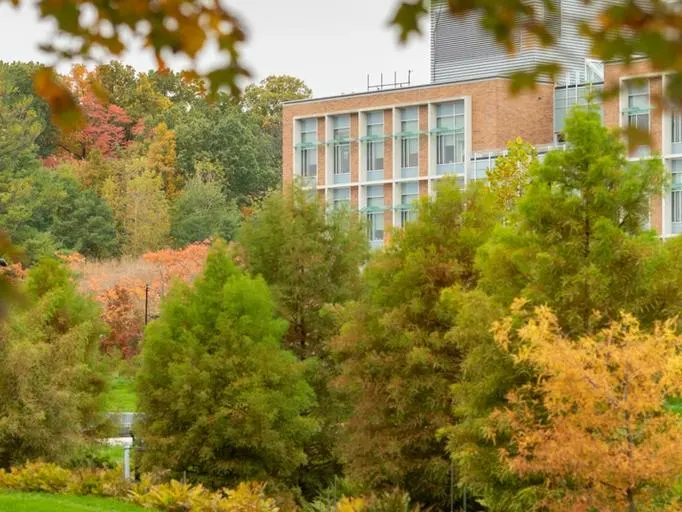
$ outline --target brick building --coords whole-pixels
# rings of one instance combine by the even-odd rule
[[[563,144],[561,135],[565,115],[574,104],[585,104],[593,91],[616,84],[622,86],[620,95],[599,106],[605,125],[614,127],[634,125],[651,132],[651,147],[638,147],[631,158],[661,155],[673,176],[671,189],[652,199],[650,223],[663,237],[682,232],[682,118],[653,105],[665,84],[666,75],[651,73],[645,61],[636,62],[628,68],[619,63],[600,63],[587,58],[586,45],[575,41],[560,16],[558,23],[560,54],[544,56],[572,63],[565,77],[556,82],[538,82],[535,88],[515,96],[510,93],[508,73],[531,66],[538,58],[523,60],[523,52],[538,52],[531,44],[524,45],[517,58],[496,75],[489,61],[500,58],[496,52],[475,50],[462,69],[469,69],[476,58],[484,72],[461,72],[444,55],[453,38],[462,38],[456,24],[461,20],[441,21],[445,13],[432,11],[432,84],[298,101],[286,103],[283,110],[283,180],[285,184],[297,180],[332,207],[345,204],[367,216],[369,240],[373,246],[380,246],[393,230],[409,222],[414,215],[414,200],[433,191],[436,182],[446,176],[455,176],[463,186],[473,180],[484,179],[488,170],[511,140],[520,137],[537,146],[540,155]],[[562,0],[562,14],[568,13],[577,0]],[[435,15],[449,33],[433,27]],[[460,50],[459,59],[467,57]]]

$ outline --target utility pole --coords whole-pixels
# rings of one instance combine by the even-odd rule
[[[148,322],[148,302],[149,286],[147,283],[145,286],[145,306],[144,321],[144,325],[146,326]]]

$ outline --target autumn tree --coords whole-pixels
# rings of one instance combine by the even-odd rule
[[[99,398],[105,383],[96,368],[99,338],[105,333],[105,327],[99,318],[99,310],[93,301],[78,294],[69,271],[55,260],[44,260],[29,271],[23,288],[27,301],[11,308],[8,320],[0,326],[0,387],[3,398],[0,402],[0,465],[4,468],[36,458],[58,461],[67,459],[74,448],[84,441],[86,436],[95,434],[92,429],[97,423],[97,414],[100,409]]]
[[[170,130],[164,123],[161,123],[153,128],[146,155],[149,170],[150,170],[161,178],[164,190],[169,200],[175,198],[182,188],[183,182],[177,166],[176,151],[176,140],[174,131]]]
[[[460,349],[445,336],[451,326],[440,305],[440,294],[454,284],[468,290],[476,286],[478,274],[475,264],[476,251],[488,238],[498,217],[493,198],[482,184],[476,184],[463,193],[453,180],[441,184],[434,199],[426,200],[420,205],[418,219],[396,234],[390,245],[372,259],[364,271],[366,291],[357,303],[348,305],[344,313],[346,321],[333,344],[333,350],[341,365],[341,374],[336,383],[352,397],[353,409],[341,435],[341,446],[349,475],[371,488],[404,487],[418,502],[445,508],[449,500],[450,463],[446,454],[444,440],[437,438],[438,431],[449,423],[451,403],[450,386],[459,376]]]
[[[652,505],[661,505],[661,498],[677,481],[682,471],[682,455],[678,448],[682,438],[682,423],[678,415],[665,407],[667,397],[682,394],[682,338],[677,332],[675,319],[656,325],[652,331],[643,330],[635,318],[627,314],[595,334],[576,338],[566,337],[551,310],[540,306],[519,330],[513,329],[511,317],[495,325],[495,338],[501,349],[511,354],[515,365],[532,368],[539,378],[512,390],[508,395],[508,406],[495,412],[495,418],[511,432],[511,444],[504,450],[503,458],[513,471],[522,475],[542,474],[547,491],[542,503],[550,511],[623,510],[651,510]]]
[[[85,94],[80,100],[80,105],[88,121],[81,130],[63,132],[59,143],[60,147],[76,159],[84,159],[95,149],[104,155],[109,156],[127,145],[129,141],[126,131],[130,129],[132,121],[126,112],[120,107],[112,103],[107,104],[95,96],[91,90],[87,90]]]
[[[500,208],[509,212],[513,211],[516,202],[523,194],[529,182],[531,173],[531,168],[539,164],[537,152],[534,146],[519,137],[513,141],[509,143],[504,154],[496,158],[494,167],[488,171],[487,177],[490,188],[497,200]]]
[[[149,250],[157,250],[164,246],[168,240],[170,227],[170,218],[168,202],[162,189],[162,182],[161,178],[149,171],[133,178],[128,182],[124,199],[124,225],[126,238],[125,246],[128,253],[137,255]]]
[[[142,462],[145,468],[168,468],[177,476],[186,471],[188,477],[216,486],[231,485],[243,480],[270,479],[287,480],[306,460],[304,445],[317,429],[316,421],[307,415],[315,400],[313,391],[304,379],[304,367],[293,354],[281,348],[280,341],[286,329],[286,322],[276,315],[274,303],[264,280],[247,276],[231,262],[223,246],[219,244],[212,248],[203,275],[191,286],[177,283],[164,301],[160,318],[147,326],[142,354],[142,369],[138,376],[139,404],[145,418],[140,434],[145,444]]]
[[[461,374],[453,383],[453,421],[444,432],[449,438],[448,448],[459,470],[461,483],[492,511],[529,510],[535,505],[544,483],[531,475],[513,473],[500,459],[500,450],[510,442],[510,431],[502,429],[489,417],[494,410],[505,406],[508,391],[534,380],[535,372],[515,366],[510,355],[501,351],[490,333],[490,326],[503,315],[518,296],[533,306],[547,305],[552,308],[562,330],[569,337],[592,335],[619,316],[621,311],[630,311],[646,327],[682,311],[677,278],[670,266],[681,249],[677,241],[663,244],[645,225],[648,218],[649,198],[659,190],[664,180],[664,171],[658,161],[628,162],[623,144],[617,136],[603,127],[596,112],[575,111],[566,123],[567,148],[547,154],[542,163],[529,168],[529,182],[505,224],[498,226],[476,255],[476,266],[480,273],[477,289],[469,292],[453,287],[444,294],[442,305],[451,324],[447,337],[462,353]]]

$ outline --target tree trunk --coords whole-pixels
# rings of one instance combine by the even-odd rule
[[[633,492],[632,489],[628,489],[627,493],[628,505],[628,512],[636,512],[636,505]]]

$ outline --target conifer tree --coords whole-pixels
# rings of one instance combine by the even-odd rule
[[[342,436],[342,450],[350,476],[370,488],[403,487],[418,502],[443,508],[448,504],[450,467],[443,440],[436,437],[439,429],[447,425],[451,407],[450,384],[458,378],[458,364],[461,357],[460,349],[444,337],[449,327],[448,319],[439,306],[441,292],[454,284],[470,290],[477,284],[478,273],[474,266],[475,251],[486,241],[498,216],[493,198],[480,183],[462,194],[456,182],[441,183],[435,199],[425,200],[420,206],[418,219],[399,232],[386,250],[371,260],[364,273],[367,288],[364,295],[346,309],[347,320],[333,346],[341,365],[338,385],[353,398],[353,410]]]
[[[6,322],[0,324],[0,439],[0,466],[4,468],[38,458],[60,462],[66,460],[86,437],[95,433],[93,429],[97,426],[101,394],[106,383],[97,369],[99,339],[106,331],[95,302],[78,294],[69,271],[56,260],[44,260],[28,271],[24,287],[26,302],[12,306]]]
[[[247,276],[231,262],[223,246],[219,243],[210,251],[203,275],[191,286],[177,282],[163,303],[160,318],[147,326],[142,353],[142,367],[138,379],[140,409],[145,415],[141,435],[145,448],[141,456],[144,469],[170,469],[175,476],[186,474],[188,478],[214,486],[231,486],[242,480],[286,479],[307,460],[303,446],[317,430],[317,423],[306,414],[314,405],[314,393],[304,378],[304,367],[293,354],[281,348],[281,339],[286,329],[286,322],[277,316],[270,293],[264,280]]]

